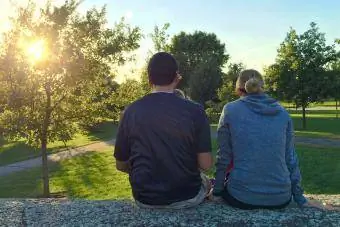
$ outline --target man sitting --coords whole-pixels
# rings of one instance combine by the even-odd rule
[[[181,79],[176,60],[168,53],[161,52],[154,55],[151,59],[148,66],[148,77],[154,91],[128,106],[123,115],[119,126],[114,153],[118,170],[128,173],[133,194],[137,204],[141,207],[148,208],[186,208],[195,206],[201,203],[205,198],[210,189],[209,181],[201,174],[201,170],[208,170],[212,165],[210,127],[203,107],[188,100],[181,98],[174,94],[174,90]]]

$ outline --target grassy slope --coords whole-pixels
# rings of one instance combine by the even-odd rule
[[[112,157],[112,148],[104,152],[93,153],[60,162],[59,164],[53,164],[50,171],[51,179],[51,192],[64,192],[72,198],[99,199],[122,199],[131,198],[131,190],[128,181],[128,175],[119,172],[115,169],[114,160]],[[318,194],[340,194],[340,181],[337,179],[340,174],[340,154],[339,149],[321,148],[313,148],[302,146],[297,147],[303,178],[303,185],[307,193]],[[28,171],[14,174],[4,177],[0,177],[0,197],[35,197],[41,194],[41,177],[39,167]],[[217,145],[214,143],[215,150]]]
[[[40,151],[24,143],[24,141],[20,141],[16,142],[0,144],[0,166],[16,162],[25,160],[36,157],[40,155]],[[111,122],[105,122],[100,125],[100,129],[94,130],[91,132],[80,134],[80,133],[75,135],[74,138],[66,143],[66,147],[70,148],[71,147],[76,147],[86,145],[99,140],[108,140],[114,138],[116,133],[116,126]],[[58,141],[57,142],[51,143],[48,146],[49,153],[54,153],[60,150],[65,148],[64,142]]]

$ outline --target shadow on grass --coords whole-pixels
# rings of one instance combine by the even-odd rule
[[[96,200],[119,199],[131,199],[131,191],[127,174],[123,174],[115,169],[115,163],[112,154],[112,149],[102,152],[93,152],[56,163],[50,163],[50,190],[53,195],[65,195],[70,198],[76,198]],[[41,168],[35,168],[28,171],[19,172],[8,176],[0,177],[0,198],[36,198],[42,196],[42,185]]]
[[[58,166],[58,170],[53,172],[51,175],[51,183],[53,186],[53,191],[67,191],[67,193],[70,198],[97,199],[103,200],[104,199],[131,198],[131,191],[127,175],[117,171],[115,168],[115,164],[112,155],[112,151],[108,152],[102,153],[95,152],[68,160]]]
[[[21,172],[15,173],[8,176],[1,176],[0,179],[1,184],[0,185],[0,198],[35,198],[39,195],[42,195],[42,181],[41,168],[35,168]]]

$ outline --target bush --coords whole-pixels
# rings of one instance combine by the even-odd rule
[[[211,124],[217,124],[219,120],[220,116],[220,113],[213,108],[207,108],[206,111],[206,113]]]

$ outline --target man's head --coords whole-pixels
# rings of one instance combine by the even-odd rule
[[[152,57],[149,62],[148,67],[148,75],[150,83],[155,86],[170,86],[174,88],[175,88],[179,81],[180,81],[181,77],[178,72],[178,66],[177,62],[174,57],[170,54],[165,52],[159,52],[152,56]]]

